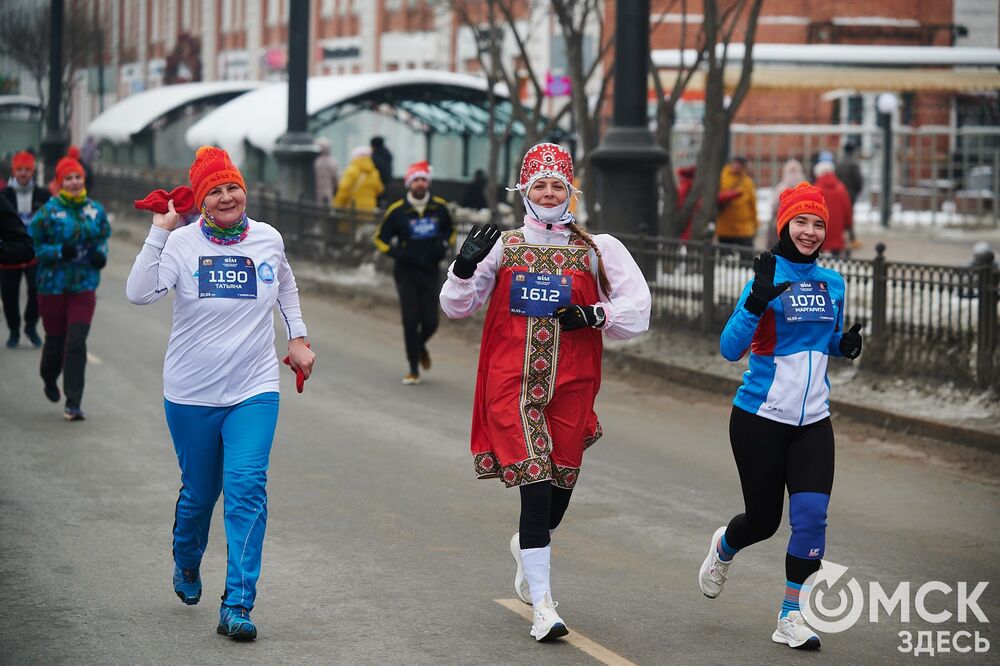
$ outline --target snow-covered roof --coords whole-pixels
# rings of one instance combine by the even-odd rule
[[[127,143],[136,134],[167,113],[196,101],[227,93],[244,93],[259,87],[263,83],[256,81],[215,81],[178,84],[160,87],[134,94],[119,102],[102,113],[89,124],[86,133],[100,140],[107,140],[116,143]]]
[[[34,97],[23,95],[0,95],[0,106],[25,106],[40,107],[40,100]]]
[[[189,128],[185,136],[187,144],[193,148],[208,144],[219,146],[227,150],[236,164],[242,164],[244,156],[244,140],[268,153],[272,152],[279,137],[287,131],[287,83],[273,83],[241,96],[215,109]],[[485,93],[487,86],[486,80],[470,75],[430,70],[402,70],[400,71],[334,76],[315,76],[309,78],[307,88],[307,114],[311,116],[337,105],[363,97],[377,91],[405,86],[458,87]],[[497,94],[506,95],[506,91],[497,90]]]
[[[896,46],[824,44],[774,44],[762,43],[753,45],[752,55],[755,64],[838,66],[926,67],[931,66],[1000,67],[1000,49],[967,47]],[[652,52],[652,59],[655,67],[676,68],[683,61],[686,66],[694,63],[697,55],[696,50],[659,49]],[[729,62],[735,64],[742,60],[745,50],[743,43],[734,43],[729,45],[727,58]],[[716,51],[721,58],[722,50],[721,44]]]

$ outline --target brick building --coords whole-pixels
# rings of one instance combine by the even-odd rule
[[[874,124],[874,100],[879,92],[891,91],[901,93],[900,123],[908,125],[953,125],[957,123],[1000,125],[1000,117],[995,90],[986,90],[971,77],[966,77],[966,90],[947,80],[952,73],[942,65],[927,65],[920,77],[913,74],[917,64],[905,60],[912,51],[895,54],[876,49],[868,50],[872,59],[861,66],[869,70],[864,77],[856,75],[857,68],[836,59],[800,59],[807,51],[770,49],[768,58],[755,58],[754,86],[737,113],[736,122],[755,124],[785,123],[804,124]],[[1000,41],[1000,4],[993,0],[888,0],[874,4],[868,0],[767,0],[762,7],[755,39],[755,45],[810,45],[952,47],[996,50]],[[682,16],[669,10],[677,5],[666,0],[654,0],[651,21],[651,49],[671,51],[681,47]],[[701,2],[688,2],[686,49],[693,45],[692,32],[701,26]],[[687,97],[696,102],[701,94],[696,80]],[[739,44],[745,36],[737,30],[732,43]],[[896,75],[907,70],[906,79]]]
[[[171,83],[202,80],[278,80],[286,77],[289,0],[68,0],[68,13],[87,11],[106,27],[104,61],[106,66],[104,99],[97,97],[94,85],[77,85],[72,134],[77,141],[99,110],[133,93]],[[427,69],[474,73],[480,70],[475,35],[445,3],[428,0],[311,0],[309,70],[311,75],[351,74],[412,69]],[[546,6],[515,0],[513,10],[520,32],[532,35],[528,48],[530,61],[539,73],[558,73],[562,49],[555,18]],[[504,57],[513,72],[524,66],[509,30],[505,32]],[[596,48],[596,26],[594,38],[589,40],[591,50]],[[530,101],[530,86],[522,86]]]

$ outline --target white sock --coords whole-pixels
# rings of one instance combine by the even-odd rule
[[[551,546],[541,548],[521,549],[521,556],[525,575],[528,581],[533,606],[538,608],[547,593],[551,596],[550,581],[550,570]]]

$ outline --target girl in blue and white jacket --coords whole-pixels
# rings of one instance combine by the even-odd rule
[[[713,599],[721,593],[732,559],[739,550],[773,536],[780,524],[786,485],[789,495],[791,534],[785,561],[786,579],[784,598],[772,640],[796,648],[818,648],[821,640],[806,624],[799,607],[799,596],[808,592],[807,580],[819,570],[825,547],[826,514],[833,482],[834,438],[829,416],[827,364],[830,355],[855,359],[861,352],[860,324],[843,332],[845,282],[838,272],[815,264],[825,238],[829,212],[820,189],[803,182],[781,194],[777,220],[779,244],[754,260],[754,278],[745,287],[720,339],[721,354],[730,361],[738,361],[750,350],[749,368],[734,399],[730,425],[731,444],[741,480],[746,509],[713,533],[708,554],[699,573],[699,584],[704,595]]]

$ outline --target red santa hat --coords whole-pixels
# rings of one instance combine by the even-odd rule
[[[427,160],[423,160],[411,164],[407,170],[404,181],[404,185],[408,188],[412,181],[418,178],[422,178],[430,182],[431,178],[432,168]]]
[[[540,143],[528,150],[523,160],[518,184],[516,188],[525,195],[537,179],[544,178],[556,178],[564,182],[568,190],[573,191],[573,161],[571,155],[565,148],[553,143]]]

